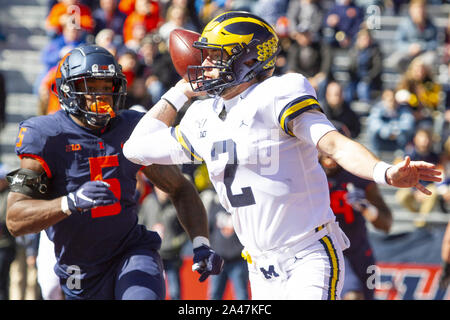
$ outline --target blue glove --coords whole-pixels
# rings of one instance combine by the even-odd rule
[[[362,211],[370,205],[369,201],[366,199],[366,195],[364,190],[357,188],[354,187],[354,185],[349,183],[347,186],[348,193],[346,195],[346,200],[348,204],[349,204],[355,209],[359,211]]]
[[[204,244],[194,249],[194,253],[192,271],[197,271],[201,275],[198,281],[202,282],[206,280],[210,274],[214,275],[218,274],[222,271],[224,262],[222,258],[217,254],[211,248]]]
[[[80,212],[84,212],[96,207],[111,205],[119,200],[114,196],[113,192],[109,189],[110,185],[103,181],[90,181],[85,183],[76,191],[68,194],[67,199],[69,208],[72,213],[82,211]]]

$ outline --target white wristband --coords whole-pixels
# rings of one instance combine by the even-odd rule
[[[193,247],[194,249],[199,247],[203,245],[207,245],[209,248],[210,244],[209,240],[205,237],[201,236],[198,236],[193,239]]]
[[[382,161],[378,161],[374,167],[373,172],[373,179],[377,184],[388,185],[387,181],[386,180],[386,172],[392,165]]]
[[[67,196],[63,196],[61,200],[61,208],[62,212],[66,214],[68,217],[72,213],[69,208],[68,203],[68,201]]]
[[[189,99],[179,87],[173,87],[167,91],[161,98],[169,102],[177,111],[178,112],[184,105]]]

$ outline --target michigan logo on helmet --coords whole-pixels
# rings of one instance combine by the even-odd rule
[[[61,106],[66,112],[75,116],[85,123],[95,127],[104,127],[109,123],[110,119],[114,118],[118,110],[122,108],[125,101],[126,93],[126,76],[121,72],[121,67],[116,61],[112,54],[102,47],[94,45],[87,45],[73,49],[62,58],[59,63],[56,72],[56,88]],[[93,80],[104,80],[111,84],[111,90],[102,89],[93,91],[87,84]]]
[[[258,76],[266,73],[275,66],[275,59],[280,50],[279,40],[272,26],[258,16],[242,11],[231,11],[219,15],[209,22],[204,29],[199,40],[195,42],[193,46],[202,51],[202,61],[207,50],[220,50],[220,58],[216,60],[214,65],[188,66],[189,81],[194,91],[206,91],[215,95],[220,95],[224,89],[233,86],[249,81]],[[219,77],[215,79],[207,79],[204,72],[212,69],[216,67],[219,71]]]

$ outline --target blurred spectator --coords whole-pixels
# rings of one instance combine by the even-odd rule
[[[60,105],[59,100],[56,94],[53,90],[57,90],[51,86],[56,86],[56,70],[57,66],[53,66],[47,73],[41,83],[39,90],[39,106],[38,115],[45,115],[54,113],[60,109]]]
[[[95,38],[95,44],[96,44],[108,50],[112,55],[116,56],[117,52],[117,47],[114,41],[115,34],[113,30],[111,29],[103,29],[99,31]]]
[[[43,71],[37,78],[33,87],[33,92],[38,96],[42,84],[45,77],[48,73],[50,69],[56,66],[61,58],[67,53],[74,48],[80,45],[85,43],[84,32],[80,29],[75,28],[70,24],[66,24],[63,29],[63,33],[50,41],[44,48],[41,52],[41,60],[44,65]]]
[[[294,40],[290,46],[287,53],[287,68],[288,72],[297,72],[307,77],[313,87],[317,90],[319,83],[328,78],[331,68],[331,54],[329,46],[320,41],[320,39],[315,39],[312,31],[308,27],[303,25],[298,27],[291,35]]]
[[[351,108],[348,102],[344,100],[343,91],[342,87],[339,83],[332,81],[327,85],[326,92],[325,100],[321,104],[322,109],[326,115],[330,120],[338,121],[346,125],[350,132],[352,138],[356,138],[359,134],[361,130],[361,125],[359,117]]]
[[[376,104],[371,108],[367,121],[367,131],[372,151],[379,156],[381,152],[386,151],[390,152],[398,150],[403,150],[411,140],[413,136],[415,128],[415,120],[410,108],[407,104],[399,104],[395,98],[394,91],[390,89],[383,90],[381,101]]]
[[[117,0],[99,0],[100,7],[93,11],[93,16],[95,23],[94,35],[97,35],[101,30],[105,29],[109,29],[113,30],[116,35],[122,37],[123,31],[123,27],[126,17],[126,15],[118,9]]]
[[[77,28],[70,24],[65,24],[63,28],[62,34],[51,40],[48,44],[43,50],[41,55],[44,66],[45,74],[50,69],[55,66],[56,66],[60,59],[69,51],[85,42],[83,31],[81,29]]]
[[[138,63],[137,54],[130,50],[125,50],[124,52],[120,53],[118,58],[118,62],[122,67],[122,71],[124,74],[127,80],[127,87],[131,87],[136,76],[137,71],[138,67]]]
[[[382,89],[382,81],[381,76],[383,68],[382,63],[382,53],[380,47],[367,28],[359,31],[354,45],[349,52],[350,60],[349,72],[350,76],[350,82],[347,87],[345,95],[347,101],[359,100],[368,103],[372,100],[374,90],[379,91]]]
[[[146,34],[146,28],[144,23],[140,23],[138,22],[133,24],[132,33],[130,38],[124,43],[124,47],[128,50],[130,50],[136,53],[137,53],[140,47],[141,42],[144,38]]]
[[[135,8],[135,4],[136,0],[120,0],[118,5],[118,9],[122,12],[127,16],[131,14],[134,10]]]
[[[9,232],[6,226],[6,214],[7,198],[9,191],[8,183],[6,179],[7,170],[5,165],[0,164],[0,300],[9,300],[10,278],[10,267],[16,253],[15,239]]]
[[[428,65],[433,65],[436,61],[437,56],[436,49],[438,46],[438,31],[432,20],[428,15],[426,9],[426,0],[411,0],[409,7],[409,15],[402,20],[398,27],[396,32],[395,41],[397,48],[395,52],[389,57],[388,62],[390,67],[399,71],[404,72],[412,60],[416,57],[420,55]]]
[[[41,298],[40,288],[37,279],[37,274],[36,261],[39,239],[39,233],[35,234],[29,234],[22,236],[16,238],[16,253],[15,258],[11,265],[10,276],[11,281],[10,286],[10,300],[40,300]]]
[[[78,0],[61,0],[54,5],[46,19],[46,29],[49,36],[53,37],[62,33],[64,26],[69,25],[77,29],[82,29],[90,33],[94,31],[94,19],[92,18],[91,9],[87,6],[83,4]]]
[[[5,127],[6,123],[6,100],[7,96],[5,78],[1,72],[0,73],[0,131]]]
[[[217,15],[222,12],[228,11],[228,7],[226,7],[228,0],[194,0],[194,4],[195,10],[199,18],[202,25],[204,25]]]
[[[279,18],[287,15],[288,6],[289,4],[289,0],[257,0],[253,6],[253,12],[260,17],[273,26],[275,26]]]
[[[139,223],[143,224],[150,230],[157,231],[162,240],[161,248],[159,252],[163,261],[164,268],[168,282],[169,294],[172,300],[181,300],[181,291],[180,270],[182,263],[182,257],[181,255],[182,249],[189,239],[187,234],[179,222],[177,215],[176,209],[170,201],[168,194],[154,186],[154,192],[148,195],[143,202],[139,214]]]
[[[444,31],[444,50],[443,54],[442,63],[446,65],[449,63],[450,63],[450,11],[449,14],[447,21],[447,25]]]
[[[159,29],[158,32],[167,45],[168,47],[170,32],[177,28],[181,28],[190,30],[195,31],[195,26],[187,20],[188,16],[187,17],[188,12],[186,7],[170,5],[167,11],[166,19]]]
[[[150,109],[153,105],[152,101],[152,97],[146,87],[145,79],[139,77],[135,78],[132,84],[128,89],[125,106],[126,110],[127,109],[138,106],[142,107],[146,110]]]
[[[287,16],[289,20],[289,27],[291,33],[295,33],[299,29],[308,29],[312,34],[314,40],[320,40],[320,33],[322,25],[323,17],[323,10],[320,5],[320,1],[316,0],[290,0],[287,12]]]
[[[228,0],[229,8],[231,10],[242,11],[253,12],[253,8],[255,4],[256,4],[258,0]]]
[[[336,0],[335,4],[327,13],[325,17],[323,29],[323,37],[332,47],[339,48],[349,48],[353,43],[359,30],[364,18],[364,13],[361,8],[355,5],[354,1],[350,0]]]
[[[331,54],[328,46],[323,44],[318,40],[314,38],[313,32],[306,26],[299,26],[296,31],[292,32],[291,36],[294,40],[290,46],[287,55],[287,68],[288,72],[296,72],[300,73],[306,77],[311,78],[315,76],[320,72],[326,75],[330,71],[331,58]]]
[[[211,244],[224,259],[224,268],[220,275],[211,276],[209,284],[209,299],[214,300],[222,300],[223,296],[228,280],[232,281],[236,300],[249,300],[248,285],[248,272],[247,263],[241,256],[243,248],[234,230],[232,222],[231,214],[227,212],[221,205],[218,199],[217,193],[213,189],[209,188],[201,192],[200,196],[208,213],[210,228],[210,240]]]
[[[433,119],[439,115],[437,111],[440,101],[441,86],[434,80],[434,76],[432,70],[429,65],[425,64],[421,57],[416,57],[411,63],[402,77],[397,87],[399,94],[397,96],[401,103],[408,103],[413,109],[416,120],[416,126],[425,126],[429,127],[433,126]]]
[[[428,214],[434,207],[437,202],[438,195],[435,182],[429,183],[422,181],[418,181],[421,183],[432,192],[432,195],[428,196],[414,188],[399,189],[396,193],[396,199],[401,205],[413,212],[418,212],[421,214]],[[414,136],[412,147],[406,149],[405,155],[410,156],[412,161],[424,161],[438,165],[440,161],[439,156],[431,149],[433,148],[432,133],[430,130],[422,129],[418,129]]]
[[[133,37],[133,30],[135,24],[144,24],[146,33],[149,33],[157,29],[163,21],[160,16],[159,2],[151,0],[136,0],[135,2],[134,11],[129,14],[126,19],[124,24],[123,31],[123,42],[125,43]]]
[[[450,135],[450,60],[445,67],[447,72],[447,77],[446,75],[447,80],[444,85],[442,91],[444,95],[443,100],[444,108],[444,122],[441,131],[442,142],[444,143]]]
[[[165,92],[177,82],[181,79],[175,70],[169,53],[159,34],[148,34],[143,40],[138,55],[140,63],[144,67],[140,75],[146,79],[146,85],[152,98],[152,105],[156,103]]]

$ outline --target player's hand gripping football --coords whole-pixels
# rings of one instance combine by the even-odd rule
[[[67,198],[70,211],[75,212],[79,211],[84,212],[96,207],[105,206],[110,205],[118,201],[111,190],[109,189],[110,185],[103,181],[90,181],[83,184],[79,189],[74,192],[68,194]]]
[[[396,187],[416,187],[418,190],[427,195],[431,195],[431,191],[425,188],[419,181],[420,180],[434,182],[439,182],[443,179],[438,176],[442,173],[438,170],[436,170],[436,165],[422,161],[412,161],[408,155],[403,161],[389,168],[386,173],[386,179],[389,184]]]
[[[210,274],[214,275],[218,274],[222,271],[224,262],[222,258],[217,254],[211,248],[204,244],[199,247],[193,249],[194,255],[193,260],[192,271],[197,271],[200,275],[199,281],[202,282],[206,280]]]

